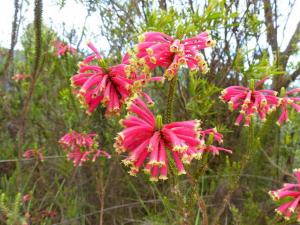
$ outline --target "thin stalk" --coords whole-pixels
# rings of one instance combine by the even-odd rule
[[[68,85],[67,86],[71,103],[75,111],[77,116],[79,117],[79,113],[80,114],[79,110],[75,101],[74,95],[73,95],[71,86],[70,83],[69,85],[70,81],[66,75],[67,73],[68,75],[68,72],[65,67],[64,64],[65,63],[62,63],[60,68],[63,75]],[[81,118],[77,118],[79,119]]]
[[[98,195],[99,204],[100,208],[99,213],[99,225],[103,225],[104,221],[103,219],[104,211],[103,213],[104,205],[105,194],[104,181],[104,175],[102,170],[101,169],[97,171],[93,171],[96,178],[96,191]],[[104,163],[101,159],[100,164],[101,167],[105,166],[102,164]]]
[[[210,224],[214,225],[217,225],[220,218],[230,201],[232,195],[239,185],[240,179],[245,169],[249,162],[250,158],[253,154],[255,149],[254,146],[254,141],[255,143],[254,136],[254,124],[253,126],[254,121],[252,120],[250,123],[248,130],[247,149],[240,162],[240,167],[238,172],[232,183],[231,187],[229,187],[230,189],[223,199],[223,202],[221,206],[214,217],[214,221]]]
[[[195,179],[191,174],[187,173],[187,176],[189,180],[193,186],[194,188],[193,193],[195,198],[197,202],[198,208],[198,210],[200,210],[202,214],[202,225],[208,225],[208,219],[207,208],[204,200],[202,196],[203,195],[199,195],[197,185],[197,183]],[[197,218],[196,220],[198,220]],[[198,215],[197,216],[198,218]]]
[[[164,117],[164,123],[170,123],[172,120],[173,112],[174,98],[176,86],[177,80],[177,76],[175,76],[169,83],[169,88],[167,98],[167,104]]]
[[[125,178],[129,185],[132,189],[136,195],[141,205],[146,212],[148,216],[149,214],[150,216],[150,211],[144,202],[140,195],[138,191],[135,187],[134,185],[128,177],[127,173],[126,172]],[[124,170],[123,171],[125,174]]]
[[[160,198],[163,205],[167,212],[167,214],[170,220],[171,218],[171,221],[174,217],[173,218],[170,208],[171,210],[171,204],[168,198],[163,196],[163,195],[159,190],[157,187],[158,186],[154,183],[153,182],[153,186],[155,190],[159,196],[159,198]]]

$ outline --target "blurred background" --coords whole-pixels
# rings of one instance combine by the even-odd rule
[[[281,187],[281,183],[293,181],[292,169],[300,166],[300,118],[295,111],[289,111],[290,122],[280,127],[276,124],[279,112],[273,112],[265,123],[255,123],[252,131],[233,125],[236,117],[218,97],[223,89],[231,85],[248,85],[248,79],[260,79],[269,74],[265,87],[280,91],[281,87],[288,89],[300,86],[300,58],[299,54],[300,32],[299,0],[213,0],[207,1],[177,0],[130,0],[126,1],[104,0],[0,0],[0,197],[0,224],[150,224],[202,224],[202,214],[197,203],[197,194],[204,199],[210,224],[231,224],[238,225],[257,224],[264,225],[295,224],[295,220],[285,221],[275,215],[276,205],[267,194],[269,190]],[[78,70],[77,64],[90,52],[85,43],[90,40],[111,63],[120,63],[122,56],[137,44],[139,35],[146,31],[160,31],[175,37],[190,37],[209,29],[217,46],[203,52],[211,70],[206,74],[191,73],[183,68],[178,74],[174,117],[178,120],[201,119],[203,128],[216,127],[224,134],[224,147],[232,149],[234,154],[227,156],[223,153],[218,156],[205,155],[203,160],[193,162],[187,169],[189,175],[172,178],[165,182],[153,183],[142,173],[132,178],[120,162],[124,157],[114,153],[113,144],[114,138],[121,128],[118,122],[123,116],[107,119],[103,116],[105,109],[99,107],[90,117],[85,113],[72,91],[69,78]],[[96,132],[101,146],[113,156],[109,160],[100,158],[94,163],[88,163],[76,168],[67,160],[58,140],[71,129],[81,132]],[[156,103],[153,112],[163,112],[166,96],[167,84],[152,84],[146,89]],[[22,153],[29,149],[38,149],[45,157],[44,163],[37,159],[25,160]],[[76,52],[67,51],[58,55],[56,41],[75,48]],[[162,70],[154,70],[154,75],[162,75]],[[246,165],[242,163],[245,155],[249,158]]]

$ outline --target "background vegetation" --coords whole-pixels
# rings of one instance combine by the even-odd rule
[[[231,85],[246,85],[250,78],[260,79],[267,74],[273,76],[266,85],[279,91],[282,86],[289,88],[299,85],[300,65],[299,56],[300,22],[294,30],[285,30],[285,23],[279,23],[278,0],[249,0],[173,1],[163,0],[155,1],[141,0],[119,1],[82,0],[78,1],[87,12],[101,15],[100,27],[95,27],[108,40],[109,48],[105,56],[117,64],[125,52],[137,43],[137,36],[145,31],[154,30],[178,37],[194,35],[206,29],[211,30],[212,37],[217,41],[217,45],[205,54],[211,69],[207,75],[192,74],[184,70],[180,71],[177,85],[174,117],[179,120],[196,118],[202,120],[205,127],[217,127],[224,135],[224,146],[233,150],[233,155],[214,157],[208,154],[203,160],[193,162],[188,169],[188,175],[169,179],[165,182],[152,183],[142,174],[135,178],[128,175],[125,168],[120,164],[122,157],[115,154],[112,146],[115,135],[121,129],[117,122],[121,117],[107,120],[101,107],[91,116],[86,115],[72,92],[69,79],[78,69],[77,64],[83,57],[87,49],[77,49],[78,53],[74,55],[68,54],[58,58],[50,42],[59,38],[75,46],[84,39],[88,39],[82,31],[70,32],[60,38],[55,31],[43,24],[42,13],[43,9],[42,0],[29,1],[29,7],[34,10],[35,18],[20,38],[18,34],[21,21],[20,8],[24,1],[15,0],[15,12],[12,26],[11,47],[0,51],[0,105],[0,224],[41,224],[202,224],[202,216],[197,199],[197,194],[203,197],[206,206],[209,224],[262,224],[296,224],[287,222],[276,216],[273,210],[276,206],[267,194],[269,190],[280,187],[282,183],[293,180],[292,169],[300,166],[300,117],[294,111],[290,116],[291,122],[280,127],[276,125],[276,112],[269,116],[265,123],[255,123],[251,129],[233,126],[236,114],[229,112],[226,105],[218,99],[221,89]],[[100,158],[94,163],[88,163],[75,169],[66,159],[65,154],[58,143],[59,138],[71,129],[82,132],[96,132],[99,136],[99,144],[114,156],[109,160]],[[167,83],[150,86],[148,91],[156,103],[155,110],[163,111]],[[26,149],[39,148],[45,156],[45,161],[24,160],[22,155]],[[284,50],[279,46],[279,30],[289,33],[291,38]],[[31,74],[31,78],[16,82],[11,79],[15,73]],[[23,203],[21,197],[27,194],[33,196],[29,202]],[[15,45],[21,41],[23,49],[16,52]],[[64,8],[66,0],[55,2]],[[293,9],[295,1],[289,3],[289,10]],[[163,73],[157,69],[156,74]],[[284,16],[288,17],[290,10]],[[298,21],[283,21],[293,23]]]

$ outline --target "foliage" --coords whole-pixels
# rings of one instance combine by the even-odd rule
[[[160,31],[177,38],[191,37],[206,29],[210,30],[217,44],[212,50],[205,51],[204,56],[208,62],[210,70],[206,75],[189,71],[185,68],[179,71],[174,104],[174,116],[175,120],[201,119],[205,127],[215,127],[224,134],[224,146],[233,150],[233,154],[229,156],[220,155],[216,157],[207,154],[199,161],[193,162],[187,169],[188,176],[171,176],[167,182],[151,183],[146,176],[131,177],[120,162],[123,158],[115,153],[113,148],[114,138],[121,129],[118,122],[127,112],[123,109],[119,117],[108,119],[104,117],[105,107],[100,107],[90,116],[86,115],[70,86],[70,79],[78,70],[77,64],[83,59],[87,48],[79,49],[77,53],[57,56],[51,43],[59,38],[56,32],[44,25],[42,27],[42,44],[39,75],[35,78],[30,77],[16,83],[6,76],[1,77],[0,123],[1,127],[0,138],[0,191],[0,220],[10,224],[50,224],[202,224],[203,214],[199,207],[199,196],[204,199],[210,224],[288,224],[276,217],[273,210],[276,206],[267,195],[268,191],[292,180],[292,168],[299,167],[300,157],[300,116],[293,110],[290,114],[290,122],[278,127],[276,123],[279,112],[273,112],[263,124],[256,120],[249,129],[234,126],[235,113],[228,110],[226,105],[218,98],[222,89],[231,85],[248,85],[250,79],[260,79],[267,75],[271,76],[267,83],[267,87],[279,90],[279,86],[285,86],[288,90],[298,83],[292,76],[299,68],[297,60],[286,62],[282,59],[291,58],[297,54],[298,48],[287,51],[278,48],[270,50],[271,43],[261,44],[261,37],[276,35],[265,32],[268,21],[266,16],[262,14],[261,9],[267,1],[205,1],[201,3],[190,1],[186,3],[167,1],[167,11],[161,9],[160,2],[139,0],[125,1],[92,1],[80,0],[89,12],[101,14],[102,24],[100,32],[106,37],[110,44],[108,58],[109,63],[120,63],[121,57],[128,49],[132,50],[137,42],[140,34],[146,31]],[[68,161],[58,141],[62,136],[71,130],[98,133],[97,142],[113,156],[110,160],[98,158],[95,163],[89,162],[80,167],[75,167]],[[36,54],[34,25],[29,25],[21,38],[23,50],[16,53],[12,66],[16,73],[32,74]],[[156,101],[152,112],[162,114],[165,109],[168,82],[151,84],[144,90]],[[24,160],[22,156],[24,150],[42,148],[46,157],[44,163],[34,159]],[[22,119],[24,105],[35,83],[26,117]],[[20,149],[20,128],[25,120],[24,138]],[[32,200],[28,203],[23,203],[21,198],[28,193],[32,193]],[[152,76],[163,75],[163,69],[157,67]],[[52,216],[41,216],[44,211],[57,213]],[[65,7],[66,1],[56,1],[60,7]],[[0,72],[4,67],[5,57],[0,62]],[[271,9],[275,19],[276,9]],[[26,213],[31,215],[30,223]]]

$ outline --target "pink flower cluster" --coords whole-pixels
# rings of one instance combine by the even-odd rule
[[[207,64],[203,56],[199,51],[212,46],[216,43],[210,37],[208,32],[203,32],[194,37],[181,40],[172,38],[172,37],[160,32],[147,32],[142,35],[140,43],[136,47],[136,56],[138,59],[138,64],[146,66],[151,70],[156,67],[160,66],[166,69],[164,74],[167,79],[171,80],[176,74],[181,65],[186,65],[190,70],[195,71],[201,70],[201,72],[206,73],[208,70]]]
[[[27,195],[23,195],[22,198],[23,203],[29,202],[32,198],[32,195],[30,194],[25,194]]]
[[[77,87],[76,93],[83,105],[86,106],[88,114],[92,113],[101,102],[106,108],[106,116],[118,115],[123,103],[130,99],[131,96],[140,90],[142,83],[145,77],[139,77],[134,73],[132,73],[130,65],[127,65],[128,59],[126,54],[122,63],[108,68],[97,50],[92,43],[88,43],[88,46],[92,49],[94,53],[84,59],[84,61],[79,64],[79,72],[71,78],[72,86]]]
[[[185,169],[183,164],[188,164],[194,159],[200,159],[204,151],[206,150],[204,141],[206,133],[207,134],[211,132],[209,131],[202,133],[203,137],[200,139],[201,134],[200,127],[200,122],[197,120],[178,122],[174,122],[163,125],[162,122],[161,116],[154,117],[154,116],[145,103],[139,98],[138,98],[129,103],[127,110],[128,110],[129,114],[125,119],[121,120],[121,124],[126,128],[118,134],[114,146],[119,153],[128,152],[129,156],[122,161],[125,165],[130,167],[130,175],[136,175],[146,160],[147,162],[144,168],[144,172],[151,175],[150,181],[155,181],[167,179],[167,174],[169,161],[173,160],[179,174],[186,174]],[[219,133],[215,132],[214,138],[221,141],[221,137]],[[217,151],[222,149],[216,149]]]
[[[199,150],[201,150],[204,152],[211,152],[214,156],[219,154],[220,151],[223,151],[231,154],[232,152],[231,150],[220,147],[213,145],[212,145],[214,140],[215,141],[218,143],[222,143],[223,141],[223,136],[222,134],[218,132],[216,128],[211,128],[209,129],[200,131],[201,139],[202,143],[204,143],[203,147]]]
[[[281,113],[277,122],[278,125],[280,125],[284,122],[288,121],[288,106],[290,105],[298,112],[300,112],[300,97],[291,97],[288,95],[294,94],[300,92],[300,87],[286,92],[284,97],[277,97],[277,92],[272,90],[255,90],[256,86],[262,85],[267,78],[265,78],[255,84],[254,88],[249,88],[241,86],[231,86],[223,90],[220,99],[225,102],[228,102],[229,108],[231,111],[235,110],[239,110],[239,114],[235,122],[236,125],[239,125],[244,119],[244,126],[249,126],[252,117],[257,113],[260,120],[265,121],[267,114],[279,108],[281,109]]]
[[[44,161],[44,156],[41,149],[30,149],[26,150],[23,154],[23,156],[26,160],[27,159],[35,158],[42,162]]]
[[[15,74],[14,77],[13,75],[11,79],[15,81],[16,82],[22,81],[23,80],[27,78],[28,77],[30,77],[30,75],[24,74]]]
[[[295,211],[296,209],[298,212],[298,216],[297,221],[300,222],[300,173],[300,169],[294,169],[294,174],[297,180],[297,183],[285,183],[282,188],[275,191],[270,191],[269,193],[273,200],[278,201],[278,200],[287,199],[287,203],[284,203],[275,210],[278,214],[283,215],[285,219],[289,220],[291,216]]]
[[[70,45],[68,45],[61,41],[57,40],[53,42],[53,45],[56,51],[56,55],[58,56],[62,56],[68,53],[73,54],[75,54],[77,52],[75,48]]]
[[[106,152],[102,150],[98,149],[98,144],[96,140],[95,141],[96,134],[91,134],[79,133],[75,131],[66,134],[61,138],[59,142],[68,153],[68,160],[72,160],[74,164],[74,166],[81,166],[83,162],[90,160],[90,156],[93,162],[101,155],[106,156],[104,157],[110,158],[110,155]]]
[[[277,122],[278,125],[280,125],[283,123],[288,121],[288,110],[289,106],[290,106],[295,109],[299,114],[300,112],[300,97],[297,97],[289,96],[296,93],[300,93],[300,88],[296,88],[286,92],[284,97],[280,98],[279,99],[278,108],[280,109],[281,113]]]

